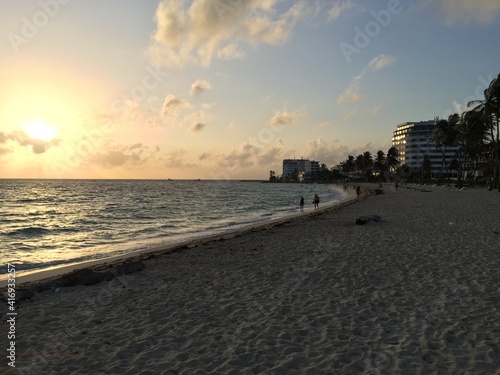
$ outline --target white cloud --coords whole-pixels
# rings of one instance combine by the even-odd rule
[[[396,60],[394,57],[382,54],[372,59],[359,75],[355,76],[351,81],[349,85],[345,91],[339,96],[338,100],[338,104],[342,105],[361,101],[365,97],[359,90],[362,81],[366,75],[370,72],[375,72],[381,70],[394,64]]]
[[[157,28],[152,36],[148,52],[153,61],[159,65],[182,66],[191,63],[209,66],[213,58],[226,59],[242,58],[244,54],[242,43],[254,45],[262,43],[277,45],[286,42],[290,37],[297,22],[308,15],[310,7],[303,1],[294,4],[284,11],[279,12],[276,6],[277,0],[261,0],[233,1],[211,0],[193,0],[189,2],[182,0],[162,0],[159,4],[155,15]]]
[[[281,161],[282,161],[283,157],[282,150],[280,147],[274,147],[267,150],[266,150],[259,155],[258,156],[258,164],[261,165],[272,165],[276,164]]]
[[[390,140],[381,144],[376,144],[372,142],[367,142],[356,148],[351,148],[346,145],[341,144],[338,139],[327,141],[321,138],[308,142],[306,147],[302,154],[303,154],[305,158],[313,159],[325,164],[330,168],[331,168],[347,159],[349,155],[356,156],[365,152],[366,151],[370,151],[373,155],[379,150],[386,152],[392,145]]]
[[[382,54],[377,56],[371,60],[368,66],[370,70],[375,71],[377,71],[389,66],[393,65],[394,61],[395,63],[395,58],[393,57]]]
[[[217,58],[224,60],[243,59],[246,55],[244,51],[239,47],[237,43],[231,43],[223,47],[217,51]]]
[[[269,120],[269,124],[277,127],[285,125],[290,125],[290,124],[298,122],[303,119],[306,115],[306,113],[302,111],[295,111],[289,112],[285,110],[284,111],[278,112]]]
[[[0,131],[0,143],[7,143],[8,140],[13,141],[21,146],[26,147],[30,147],[34,154],[42,154],[48,151],[52,147],[60,145],[61,140],[57,138],[54,138],[50,140],[43,140],[32,138],[27,134],[23,131],[15,131],[9,134]],[[4,154],[12,152],[10,149],[4,148],[2,153]]]
[[[197,165],[188,161],[186,161],[188,154],[187,150],[183,149],[172,151],[167,153],[159,159],[163,163],[165,167],[170,168],[178,169],[193,168],[197,167]]]
[[[191,95],[197,97],[199,96],[206,91],[210,90],[212,88],[211,83],[205,80],[196,80],[191,86]]]
[[[440,6],[446,20],[449,24],[464,23],[474,23],[485,26],[489,25],[499,19],[500,13],[500,2],[496,0],[440,0]]]
[[[159,151],[158,147],[151,150],[148,146],[144,146],[141,142],[130,146],[107,144],[101,152],[92,157],[91,161],[107,168],[112,168],[127,165],[140,165],[146,163],[151,156]]]
[[[470,24],[475,24],[487,27],[500,19],[500,2],[497,0],[421,0],[412,4],[411,9],[418,11],[423,11],[438,15],[444,19],[448,26]]]
[[[171,94],[167,95],[162,106],[161,112],[161,116],[163,117],[170,116],[176,116],[178,112],[181,108],[187,108],[191,107],[190,103]]]
[[[334,165],[347,158],[349,150],[347,146],[339,144],[339,140],[334,140],[328,142],[321,138],[308,142],[306,147],[303,152],[304,157],[309,159],[316,160],[327,165],[331,169]]]
[[[333,6],[328,12],[328,22],[333,21],[339,18],[343,12],[344,13],[347,10],[353,7],[353,3],[352,0],[342,0],[337,2],[333,5]]]
[[[361,101],[365,96],[359,92],[359,87],[364,75],[363,73],[353,78],[346,90],[339,96],[338,100],[338,104],[344,105],[345,104],[357,102]]]

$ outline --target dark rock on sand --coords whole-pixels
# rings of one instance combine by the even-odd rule
[[[363,225],[371,221],[379,222],[381,218],[380,216],[376,215],[365,215],[367,216],[362,216],[357,218],[355,222],[358,225]]]

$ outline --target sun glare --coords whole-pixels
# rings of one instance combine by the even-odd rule
[[[23,131],[30,137],[34,139],[45,141],[49,141],[54,138],[55,138],[59,131],[55,126],[47,123],[47,122],[40,120],[33,120],[26,123],[22,126]]]

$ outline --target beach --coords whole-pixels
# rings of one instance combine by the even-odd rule
[[[15,320],[15,368],[10,368],[4,351],[0,371],[9,374],[449,374],[495,374],[500,372],[500,288],[498,280],[500,265],[500,194],[482,189],[457,190],[452,188],[407,186],[398,189],[384,184],[384,194],[366,197],[376,186],[366,185],[359,202],[229,234],[164,253],[158,251],[146,256],[143,270],[94,285],[49,289],[17,304]],[[2,342],[7,345],[8,318],[6,306],[2,313]],[[365,215],[378,215],[382,220],[356,226],[355,219]]]

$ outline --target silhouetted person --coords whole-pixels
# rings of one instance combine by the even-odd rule
[[[315,210],[316,209],[320,208],[319,207],[320,198],[319,197],[316,193],[314,196],[313,202]]]

